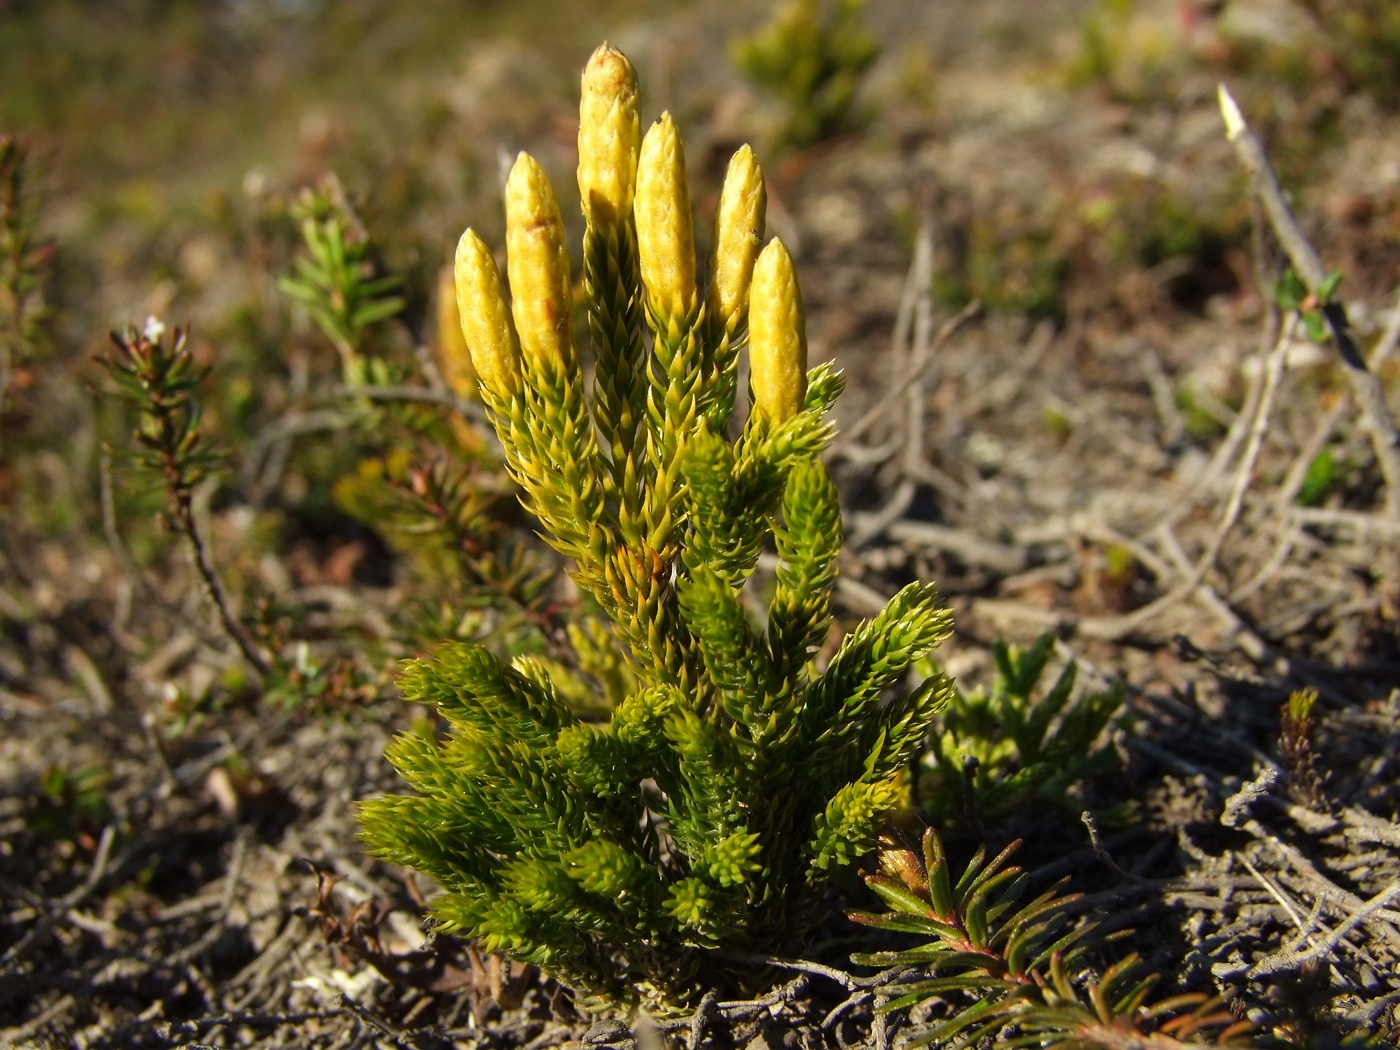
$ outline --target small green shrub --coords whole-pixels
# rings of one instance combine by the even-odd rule
[[[188,329],[175,328],[168,337],[165,324],[152,317],[141,330],[130,326],[125,333],[112,333],[113,351],[101,361],[114,385],[116,395],[137,420],[128,444],[119,449],[111,448],[164,495],[166,507],[162,517],[170,531],[181,537],[206,598],[216,613],[224,633],[259,677],[267,677],[273,665],[233,608],[207,541],[198,527],[194,502],[195,489],[221,470],[227,453],[204,426],[204,402],[201,390],[210,370],[198,364],[188,340]]]

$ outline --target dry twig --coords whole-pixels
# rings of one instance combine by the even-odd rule
[[[1248,126],[1239,107],[1223,83],[1219,87],[1219,100],[1229,138],[1260,196],[1279,242],[1312,296],[1321,296],[1328,276],[1315,249],[1302,233],[1288,206],[1262,145]],[[1400,518],[1400,436],[1387,404],[1379,378],[1368,368],[1355,343],[1344,306],[1332,300],[1317,303],[1328,326],[1369,431],[1377,460],[1386,482],[1386,515],[1392,519]]]

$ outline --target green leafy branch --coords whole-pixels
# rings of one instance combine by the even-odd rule
[[[866,878],[869,885],[891,910],[882,913],[852,912],[851,919],[880,929],[928,938],[918,947],[854,956],[857,964],[882,967],[909,965],[916,969],[887,990],[879,1008],[887,1012],[930,1002],[946,1004],[946,1016],[914,1035],[907,1045],[947,1044],[970,1046],[995,1038],[998,1045],[1080,1050],[1091,1048],[1170,1050],[1196,1045],[1237,1046],[1252,1026],[1238,1020],[1214,998],[1193,992],[1149,1003],[1158,975],[1142,975],[1139,957],[1130,955],[1095,977],[1086,957],[1105,942],[1092,922],[1072,922],[1069,910],[1080,895],[1060,895],[1061,881],[1026,903],[1027,878],[1020,868],[1007,863],[1020,843],[1014,843],[989,861],[981,847],[957,878],[937,831],[928,828],[919,847],[901,837],[884,839],[879,872]]]

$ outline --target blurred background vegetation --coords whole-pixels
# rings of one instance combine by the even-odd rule
[[[978,298],[991,313],[1120,328],[1258,313],[1248,197],[1220,132],[1212,91],[1230,79],[1315,224],[1324,252],[1342,262],[1351,296],[1389,290],[1400,254],[1400,157],[1386,143],[1400,86],[1400,9],[1385,0],[1000,0],[979,5],[880,0],[586,4],[360,0],[12,1],[0,5],[0,125],[29,151],[10,226],[25,229],[26,308],[8,307],[17,336],[0,432],[0,496],[15,553],[49,540],[57,567],[104,531],[147,567],[170,555],[156,522],[167,497],[123,464],[133,418],[93,363],[112,331],[153,318],[190,326],[190,354],[212,377],[201,386],[203,431],[224,453],[214,536],[235,594],[322,582],[383,584],[439,576],[443,559],[412,539],[426,476],[455,491],[463,482],[440,474],[442,454],[480,458],[481,440],[460,417],[447,429],[424,407],[344,398],[362,384],[443,386],[434,369],[436,280],[458,234],[470,221],[499,242],[502,166],[521,147],[536,153],[559,185],[570,221],[577,71],[596,41],[608,37],[636,58],[647,86],[646,115],[678,111],[702,215],[730,149],[755,140],[773,185],[774,229],[819,265],[829,249],[898,273],[925,217],[938,220],[933,294],[948,309]],[[1183,362],[1174,393],[1192,439],[1210,441],[1240,395],[1238,379],[1200,378]],[[476,550],[513,500],[433,507],[477,538],[447,544]],[[880,330],[851,339],[816,281],[814,326],[847,354],[884,337]],[[349,252],[347,287],[337,289],[306,229],[310,221]],[[530,574],[518,550],[494,587],[519,585]],[[1322,479],[1310,478],[1309,500],[1345,480],[1344,459]],[[1037,417],[1063,443],[1069,419],[1052,406]],[[497,493],[500,480],[488,463],[473,490]]]

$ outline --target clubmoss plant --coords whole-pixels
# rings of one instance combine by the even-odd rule
[[[990,648],[998,671],[991,687],[961,694],[938,716],[931,748],[937,764],[919,783],[928,816],[936,825],[959,813],[973,812],[992,820],[1023,810],[1029,804],[1078,812],[1068,792],[1076,783],[1109,769],[1117,759],[1111,743],[1103,738],[1111,724],[1122,721],[1123,691],[1119,684],[1100,690],[1075,692],[1078,665],[1070,660],[1048,689],[1037,695],[1054,647],[1054,634],[1047,632],[1025,649],[995,641]]]
[[[813,659],[831,627],[835,560],[843,542],[837,493],[819,456],[833,433],[826,415],[843,383],[828,366],[807,369],[802,302],[791,259],[780,240],[763,245],[764,180],[750,149],[731,160],[717,210],[706,287],[699,285],[681,136],[667,115],[640,136],[636,73],[622,54],[604,44],[584,70],[578,172],[585,222],[583,296],[596,365],[590,398],[574,333],[572,284],[559,207],[540,165],[522,153],[506,184],[508,299],[490,249],[472,229],[460,238],[455,279],[462,327],[486,407],[526,506],[604,622],[570,633],[580,658],[566,674],[531,656],[507,664],[485,648],[452,643],[404,666],[400,684],[407,698],[435,706],[447,724],[445,737],[411,731],[392,744],[388,757],[417,793],[369,800],[360,808],[364,839],[378,855],[431,874],[444,890],[432,904],[439,922],[595,993],[674,1008],[723,974],[708,949],[780,951],[792,947],[824,912],[830,875],[872,847],[884,820],[900,803],[905,766],[950,687],[939,673],[897,689],[906,671],[949,633],[949,618],[929,584],[910,584],[879,615],[851,629],[824,670]],[[780,559],[769,608],[754,610],[743,589],[770,543]],[[581,719],[563,695],[591,678],[597,697],[619,697],[601,721]],[[748,416],[731,439],[738,355],[747,343],[752,385]]]

